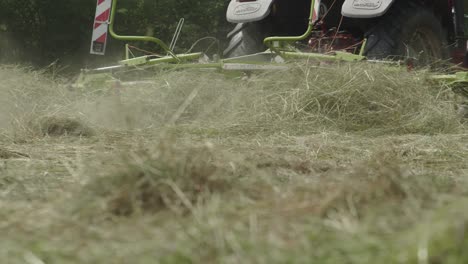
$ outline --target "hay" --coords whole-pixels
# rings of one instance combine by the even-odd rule
[[[468,120],[468,103],[464,103],[464,104],[459,105],[458,109],[458,113],[460,117],[464,119],[464,122],[467,122]]]
[[[37,126],[37,128],[43,136],[49,136],[53,137],[64,136],[74,136],[89,137],[94,135],[95,133],[91,128],[82,121],[78,119],[68,117],[56,116],[49,116],[40,118],[35,126]]]
[[[361,217],[365,213],[367,208],[375,207],[376,205],[385,203],[387,207],[397,204],[401,204],[416,197],[422,201],[430,201],[432,188],[428,188],[428,179],[419,179],[413,176],[409,171],[401,165],[402,163],[394,154],[381,152],[375,155],[368,160],[351,168],[344,176],[338,177],[344,179],[336,183],[326,183],[321,188],[328,191],[324,193],[325,199],[322,199],[318,212],[324,216],[330,212],[339,211],[341,214],[347,212],[357,217]],[[341,173],[337,170],[334,174]]]
[[[9,78],[5,78],[7,83],[0,91],[9,89],[10,106],[3,106],[11,116],[2,116],[0,120],[20,121],[13,129],[22,130],[25,121],[46,116],[74,116],[78,111],[87,124],[104,128],[141,129],[171,125],[193,125],[199,128],[226,131],[237,134],[273,133],[282,132],[298,134],[329,130],[352,132],[393,133],[397,134],[418,133],[428,134],[455,133],[463,128],[454,106],[454,99],[446,94],[453,93],[446,87],[426,82],[426,72],[415,72],[409,73],[404,70],[365,63],[336,65],[332,68],[319,67],[312,63],[292,65],[288,71],[258,73],[246,78],[233,78],[219,73],[190,70],[157,73],[152,83],[121,90],[117,100],[108,97],[101,86],[88,91],[72,92],[34,72],[20,87]],[[57,125],[44,124],[45,134],[87,134],[73,131],[79,124],[63,120],[40,121]],[[20,75],[22,71],[15,69],[12,75]]]
[[[299,65],[288,72],[258,73],[242,79],[211,72],[174,71],[155,74],[154,83],[144,87],[122,88],[115,102],[100,92],[75,90],[75,95],[27,74],[25,83],[7,78],[0,88],[13,90],[5,109],[5,122],[14,120],[14,134],[29,133],[26,141],[18,141],[15,135],[1,140],[10,146],[13,139],[27,153],[36,153],[33,160],[0,161],[0,209],[1,226],[0,258],[8,263],[25,263],[25,249],[47,262],[105,263],[110,259],[124,263],[168,262],[219,263],[227,262],[294,263],[388,263],[413,262],[409,256],[417,256],[414,247],[428,245],[431,258],[436,262],[455,255],[454,263],[466,263],[456,253],[466,247],[466,241],[460,243],[451,236],[460,225],[447,224],[458,216],[443,214],[441,237],[429,236],[427,231],[416,237],[413,232],[436,210],[466,197],[466,132],[456,135],[393,135],[411,133],[431,134],[463,131],[450,98],[445,96],[445,87],[423,85],[424,72],[412,73],[364,64],[344,64],[328,68]],[[84,140],[64,137],[50,138],[44,135],[81,135],[80,123],[96,129],[97,137]],[[461,213],[467,205],[463,202],[454,210]],[[212,141],[223,151],[201,142]],[[371,155],[386,150],[391,154]],[[158,140],[168,134],[175,138]],[[62,235],[49,238],[58,232]]]
[[[84,188],[85,195],[79,194],[79,206],[84,206],[85,210],[89,205],[88,200],[105,202],[105,211],[120,216],[127,216],[137,212],[156,212],[167,209],[183,212],[192,210],[196,204],[203,203],[204,199],[214,194],[228,192],[233,189],[237,180],[232,170],[228,164],[219,164],[221,154],[207,146],[184,149],[176,148],[172,143],[163,141],[156,148],[149,150],[141,150],[124,154],[103,169],[92,170],[98,175],[92,175],[90,181]]]
[[[74,136],[91,136],[93,133],[92,129],[82,120],[74,117],[75,113],[72,102],[81,97],[73,93],[60,84],[60,80],[50,78],[43,73],[26,68],[10,66],[0,66],[0,77],[3,81],[0,85],[0,93],[1,97],[0,102],[0,121],[9,129],[16,139],[23,139],[40,137],[45,135],[54,136],[61,136],[65,135]]]
[[[20,152],[8,150],[6,149],[0,148],[0,159],[5,159],[22,158],[29,158],[30,156],[26,154]]]
[[[269,88],[264,96],[263,103],[266,108],[263,116],[274,116],[297,122],[309,122],[317,126],[328,128],[334,127],[346,131],[364,131],[369,130],[381,133],[444,133],[457,131],[460,127],[459,119],[453,109],[453,103],[442,100],[438,96],[441,91],[439,87],[429,86],[424,82],[424,73],[409,73],[400,70],[390,69],[380,66],[364,64],[354,65],[341,65],[332,69],[318,69],[301,66],[296,71],[284,76],[268,76],[269,80],[264,82]]]
[[[154,85],[126,91],[121,103],[127,106],[125,114],[146,125],[159,126],[170,122],[193,91],[197,91],[197,95],[178,117],[175,123],[179,125],[194,124],[200,127],[208,127],[240,134],[285,132],[300,133],[334,129],[349,132],[371,131],[379,134],[392,133],[398,134],[415,133],[433,134],[442,133],[454,133],[461,130],[460,118],[454,109],[454,101],[444,95],[452,92],[445,87],[429,84],[424,81],[426,77],[425,72],[415,72],[409,73],[404,70],[362,63],[337,65],[332,68],[315,67],[313,64],[292,66],[292,70],[280,72],[269,72],[253,75],[248,79],[228,78],[221,74],[191,71],[162,73],[154,79]]]

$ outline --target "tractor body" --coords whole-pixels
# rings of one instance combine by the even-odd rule
[[[364,40],[368,40],[363,55],[375,59],[386,59],[391,57],[419,59],[425,64],[431,60],[450,60],[457,64],[468,61],[465,55],[467,49],[468,31],[468,0],[462,0],[299,0],[294,1],[282,0],[231,0],[227,13],[227,20],[235,24],[234,29],[228,34],[229,44],[224,52],[225,57],[236,57],[263,51],[269,47],[263,43],[264,38],[271,36],[284,36],[297,35],[305,31],[309,23],[309,11],[312,3],[318,20],[314,21],[314,29],[308,38],[299,43],[302,51],[307,52],[329,53],[335,51],[342,51],[358,53]]]

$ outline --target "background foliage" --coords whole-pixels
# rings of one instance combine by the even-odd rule
[[[108,55],[104,58],[88,55],[96,0],[69,0],[65,1],[53,0],[1,0],[0,5],[0,62],[29,62],[37,66],[44,66],[56,61],[63,65],[72,65],[78,67],[93,65],[102,63],[106,60],[115,60],[116,56],[122,56],[122,43],[114,40],[109,43]],[[184,16],[186,22],[177,48],[182,51],[188,48],[198,39],[205,36],[211,36],[222,39],[230,26],[225,21],[225,10],[229,0],[185,0],[181,1],[165,0],[119,0],[116,30],[121,33],[130,34],[153,35],[161,38],[169,43],[178,20]],[[155,49],[147,44],[139,44],[140,48]]]

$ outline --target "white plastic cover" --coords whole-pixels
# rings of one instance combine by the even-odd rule
[[[367,18],[378,17],[384,15],[388,10],[391,6],[395,0],[345,0],[345,1],[342,7],[342,15],[346,17],[357,18]],[[402,0],[405,1],[407,0]]]
[[[269,15],[270,11],[270,7],[273,1],[274,0],[257,0],[245,2],[240,2],[237,0],[231,0],[227,12],[227,20],[232,23],[242,23],[258,21],[262,20]]]

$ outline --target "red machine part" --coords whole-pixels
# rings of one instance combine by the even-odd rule
[[[346,31],[340,31],[336,28],[326,30],[322,24],[322,31],[313,31],[311,38],[309,39],[308,46],[311,52],[326,53],[336,51],[344,51],[352,53],[356,53],[363,41],[354,37],[352,34]]]

